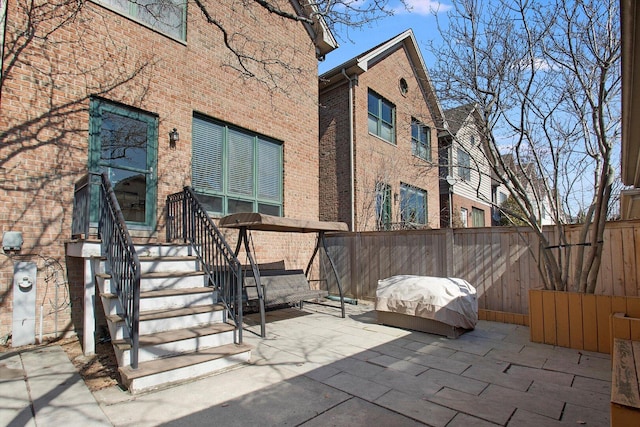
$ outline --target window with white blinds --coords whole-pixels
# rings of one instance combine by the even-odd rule
[[[192,132],[192,185],[200,200],[209,212],[220,215],[225,215],[240,212],[258,212],[273,215],[282,215],[282,144],[278,142],[246,130],[221,122],[198,115],[194,116]]]

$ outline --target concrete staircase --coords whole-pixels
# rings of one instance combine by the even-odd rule
[[[206,286],[205,274],[199,270],[197,259],[190,255],[188,246],[181,245],[158,245],[135,246],[141,262],[141,283],[138,368],[133,370],[130,365],[131,349],[120,306],[111,277],[108,273],[97,273],[96,278],[123,384],[132,393],[158,388],[203,376],[250,360],[250,345],[234,344],[235,326],[226,320],[223,304],[219,303],[217,292]]]

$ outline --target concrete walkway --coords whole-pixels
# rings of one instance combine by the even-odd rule
[[[59,346],[48,346],[20,352],[0,353],[0,426],[50,426],[54,427],[97,426],[111,426],[112,424],[100,407],[63,349]]]
[[[496,426],[609,426],[610,358],[605,354],[582,352],[529,342],[529,328],[513,325],[481,321],[475,330],[454,340],[427,334],[378,325],[371,305],[347,306],[347,319],[341,319],[337,309],[307,304],[303,312],[293,309],[268,312],[267,339],[258,338],[259,325],[255,316],[246,317],[252,333],[245,330],[245,341],[255,346],[251,364],[180,386],[133,396],[115,387],[96,392],[93,405],[100,413],[89,413],[83,402],[74,403],[54,396],[55,390],[32,399],[37,426],[45,414],[71,412],[89,417],[83,425],[148,426],[164,425],[179,426],[221,425],[246,426],[302,425],[307,426]],[[14,420],[1,414],[0,423],[13,420],[18,425],[29,425],[19,417],[30,412],[23,408],[17,411]],[[0,407],[4,407],[6,380],[0,380]],[[32,375],[23,361],[29,384]],[[41,381],[48,378],[44,369]]]

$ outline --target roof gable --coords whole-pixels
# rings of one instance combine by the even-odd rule
[[[427,103],[437,127],[444,127],[444,116],[426,67],[425,63],[412,30],[408,29],[402,33],[376,46],[324,73],[319,78],[321,91],[337,83],[345,81],[344,73],[350,76],[363,74],[374,64],[384,59],[392,53],[404,47],[422,92],[426,99]]]

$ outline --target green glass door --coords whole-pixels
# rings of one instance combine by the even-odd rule
[[[129,223],[153,227],[155,220],[157,185],[156,176],[157,152],[157,118],[152,115],[100,100],[93,100],[91,111],[91,137],[89,163],[89,170],[99,172],[107,172],[125,219]]]

